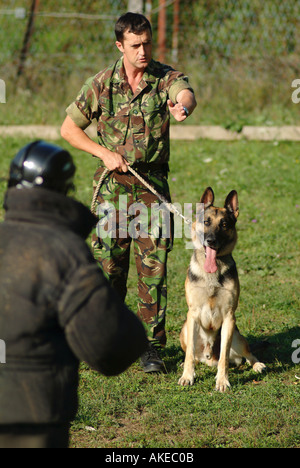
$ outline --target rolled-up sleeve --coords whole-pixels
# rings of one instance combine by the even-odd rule
[[[193,89],[190,85],[187,77],[185,76],[180,76],[173,81],[169,89],[169,97],[173,103],[176,103],[178,94],[182,91],[185,90],[190,90],[193,94]]]
[[[93,119],[98,119],[101,113],[101,110],[99,106],[99,84],[93,77],[86,81],[76,99],[72,104],[67,107],[66,112],[69,117],[73,120],[76,125],[84,130],[86,128],[90,125]]]

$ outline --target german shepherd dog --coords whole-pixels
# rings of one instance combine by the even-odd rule
[[[183,386],[193,385],[195,376],[195,362],[202,362],[218,368],[216,379],[216,391],[225,392],[230,385],[228,378],[229,362],[240,365],[244,357],[255,371],[261,373],[266,367],[251,353],[247,341],[239,332],[236,326],[235,312],[238,305],[240,289],[237,269],[232,254],[237,241],[236,221],[239,214],[238,197],[236,191],[232,191],[227,197],[223,208],[214,207],[214,191],[208,186],[203,195],[201,201],[204,205],[204,221],[193,223],[192,236],[194,250],[191,260],[185,285],[187,303],[189,308],[187,318],[180,335],[180,340],[182,348],[186,354],[183,374],[178,383]]]

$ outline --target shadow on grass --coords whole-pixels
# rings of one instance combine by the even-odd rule
[[[294,328],[283,330],[285,331],[271,335],[266,339],[265,337],[261,342],[254,336],[248,336],[249,343],[253,348],[259,347],[257,353],[262,353],[256,357],[260,359],[265,359],[266,362],[271,364],[277,360],[278,361],[285,365],[286,368],[290,368],[295,365],[292,360],[292,355],[295,350],[292,346],[292,344],[296,339],[300,339],[300,327],[292,327]],[[268,343],[267,346],[260,348],[260,343]],[[254,353],[256,352],[255,348]]]
[[[266,339],[265,335],[261,340],[258,336],[249,335],[246,337],[250,345],[251,350],[256,357],[260,361],[265,363],[267,367],[270,367],[272,372],[280,373],[295,366],[295,364],[292,360],[292,355],[295,350],[292,346],[292,344],[296,339],[300,339],[300,327],[294,327],[292,328],[270,336]],[[180,346],[174,345],[166,347],[162,356],[165,361],[168,373],[177,373],[181,365],[184,361],[185,355]],[[244,365],[240,369],[237,367],[236,372],[242,374],[245,370]],[[284,365],[284,369],[279,366],[272,366],[276,361]],[[253,376],[248,378],[250,379],[254,377]]]

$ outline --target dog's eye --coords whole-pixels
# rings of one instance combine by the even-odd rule
[[[228,225],[228,223],[227,222],[223,220],[221,223],[221,227],[224,229],[227,229]]]
[[[205,220],[204,223],[205,226],[210,226],[211,222],[209,218],[208,220]]]

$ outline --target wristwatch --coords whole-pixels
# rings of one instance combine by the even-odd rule
[[[187,108],[184,106],[183,108],[187,117],[189,116],[189,112]]]

